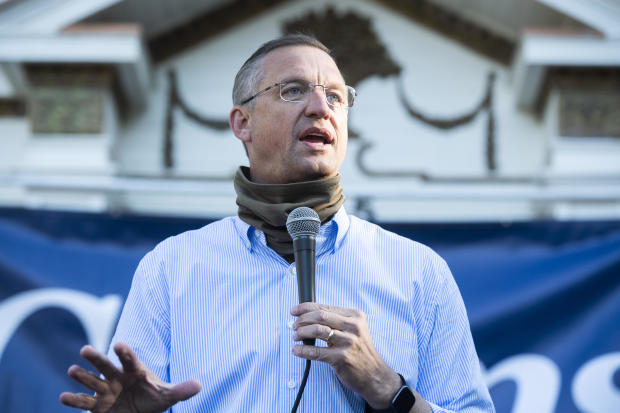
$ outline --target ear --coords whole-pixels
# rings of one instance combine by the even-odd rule
[[[239,139],[245,144],[251,142],[250,123],[250,114],[249,110],[245,107],[238,106],[234,106],[230,113],[229,120],[229,124],[235,136]]]

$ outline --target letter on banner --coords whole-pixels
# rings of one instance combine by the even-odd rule
[[[40,289],[23,292],[9,298],[0,303],[0,349],[0,360],[7,344],[17,328],[30,315],[43,308],[50,307],[58,307],[67,310],[76,316],[82,324],[85,330],[88,342],[100,351],[105,352],[111,338],[122,300],[119,295],[110,295],[100,298],[84,292],[70,289],[51,288],[49,289]]]
[[[505,380],[516,382],[516,394],[512,413],[554,413],[561,385],[561,374],[559,369],[553,361],[546,357],[534,354],[523,354],[514,356],[501,361],[486,372],[486,383],[490,387]]]
[[[603,413],[616,412],[620,411],[620,391],[615,387],[613,379],[614,374],[620,367],[620,351],[599,356],[589,361],[578,370],[574,378],[572,385],[572,393],[574,401],[581,411],[585,413]]]

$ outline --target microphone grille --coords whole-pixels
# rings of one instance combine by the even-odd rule
[[[295,239],[304,235],[316,236],[318,234],[321,222],[317,213],[313,209],[306,207],[298,207],[291,212],[287,218],[286,225],[288,231],[292,239]]]

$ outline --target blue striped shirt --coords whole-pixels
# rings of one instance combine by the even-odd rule
[[[203,384],[198,395],[173,407],[171,412],[237,412],[290,411],[302,378],[305,360],[292,355],[293,337],[291,309],[299,300],[294,267],[266,245],[264,234],[236,217],[228,217],[197,230],[187,232],[163,241],[140,261],[112,343],[123,340],[134,349],[140,359],[163,380],[175,383],[195,378]],[[435,412],[493,412],[493,406],[482,378],[464,306],[456,284],[445,262],[429,248],[348,214],[341,208],[331,221],[323,225],[317,238],[316,279],[316,300],[321,303],[362,310],[366,315],[374,345],[385,361],[428,401]],[[314,361],[298,412],[364,412],[364,400],[341,384],[328,364]]]

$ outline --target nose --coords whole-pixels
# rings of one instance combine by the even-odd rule
[[[315,85],[312,89],[306,105],[305,112],[306,116],[314,118],[328,118],[331,112],[331,109],[327,102],[327,99],[324,88],[320,85]]]

